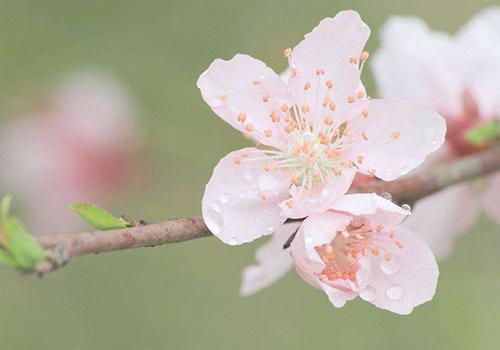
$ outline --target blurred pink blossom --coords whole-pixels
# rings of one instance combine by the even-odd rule
[[[381,47],[374,56],[373,69],[381,96],[398,96],[434,106],[440,114],[446,118],[448,128],[445,145],[425,164],[427,166],[479,151],[479,147],[471,145],[465,138],[466,131],[485,122],[500,118],[500,13],[500,8],[491,8],[483,11],[474,17],[453,37],[445,33],[431,31],[423,21],[417,18],[393,17],[385,24],[381,32]],[[437,258],[445,258],[452,248],[454,240],[462,233],[467,231],[475,220],[481,208],[500,225],[500,173],[495,173],[487,179],[476,181],[470,184],[454,186],[421,200],[416,204],[413,214],[404,224],[429,242]]]
[[[80,201],[100,202],[108,199],[120,189],[131,179],[134,159],[137,155],[138,137],[133,104],[124,89],[109,76],[95,73],[83,73],[68,76],[50,96],[42,108],[25,115],[17,115],[9,120],[2,126],[0,142],[0,158],[2,162],[1,180],[3,189],[10,192],[23,201],[26,211],[26,220],[30,229],[37,233],[51,231],[65,231],[81,227],[83,222],[67,208],[69,204]]]
[[[274,232],[289,218],[301,218],[328,208],[333,201],[347,192],[357,172],[374,175],[384,180],[393,180],[421,164],[428,154],[438,149],[444,140],[445,121],[431,108],[397,99],[369,99],[361,82],[361,69],[369,55],[362,50],[371,32],[355,11],[342,11],[333,18],[326,18],[293,49],[284,50],[290,65],[290,77],[287,83],[262,62],[249,56],[238,54],[227,62],[217,58],[199,78],[198,85],[204,99],[217,115],[264,147],[242,149],[225,156],[216,167],[208,184],[202,201],[203,217],[211,232],[227,244],[240,244]]]

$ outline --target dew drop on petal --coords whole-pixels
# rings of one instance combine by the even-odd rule
[[[275,177],[269,174],[262,174],[259,178],[258,182],[260,190],[267,192],[274,191],[275,191],[278,186],[279,188],[280,182],[276,177]]]
[[[228,202],[230,198],[229,194],[224,192],[219,195],[219,202],[223,203],[224,204]]]
[[[235,238],[237,237],[232,237],[228,240],[228,244],[233,245],[237,245],[239,243],[237,239]]]
[[[402,206],[402,210],[403,209],[407,211],[411,211],[411,206],[408,204],[403,204]]]
[[[397,273],[400,269],[400,263],[399,259],[395,256],[391,256],[393,257],[388,261],[386,259],[382,258],[380,263],[380,267],[383,272],[388,275],[391,275]]]
[[[221,213],[221,208],[218,202],[213,202],[211,206],[210,207],[212,210],[219,214]]]
[[[249,170],[250,171],[245,171],[243,175],[243,176],[245,180],[250,182],[251,181],[255,178],[255,173],[253,171]]]
[[[204,217],[205,224],[206,224],[210,231],[214,234],[218,234],[223,231],[222,230],[222,224],[220,218],[214,215],[209,215]]]
[[[388,299],[394,301],[398,301],[402,299],[404,295],[404,291],[402,287],[399,285],[392,285],[394,286],[390,286],[386,291],[386,295]]]
[[[368,286],[362,290],[359,295],[362,299],[368,302],[372,302],[375,298],[376,294],[374,288],[370,286]]]

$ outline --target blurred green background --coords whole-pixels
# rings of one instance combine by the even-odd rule
[[[433,301],[418,308],[410,316],[402,317],[378,309],[361,301],[350,302],[340,311],[331,307],[325,296],[304,283],[293,272],[277,284],[250,298],[239,298],[240,269],[254,261],[253,252],[262,241],[242,247],[227,246],[212,238],[150,249],[141,249],[79,258],[64,269],[41,280],[0,268],[0,349],[248,349],[332,348],[369,349],[500,349],[500,254],[500,236],[497,228],[483,216],[469,234],[460,239],[451,257],[440,265],[441,275],[437,293]],[[63,74],[86,67],[102,68],[124,82],[138,101],[153,168],[147,183],[134,186],[110,206],[111,210],[154,221],[179,216],[199,215],[203,188],[219,158],[248,142],[215,116],[203,102],[195,85],[197,77],[216,57],[229,58],[237,52],[248,53],[265,61],[278,72],[285,68],[282,50],[297,43],[323,18],[347,8],[358,10],[373,31],[367,50],[375,51],[379,27],[392,14],[423,16],[433,28],[454,31],[472,15],[493,1],[308,1],[248,0],[172,1],[7,1],[0,2],[0,107],[34,86],[43,87],[58,80]],[[368,91],[376,95],[369,70],[364,70]]]

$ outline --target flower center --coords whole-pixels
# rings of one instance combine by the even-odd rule
[[[314,247],[324,264],[324,268],[319,275],[320,279],[327,281],[334,281],[340,279],[356,282],[356,274],[360,268],[359,258],[371,255],[376,257],[382,254],[386,262],[390,262],[394,257],[386,248],[388,244],[382,244],[392,241],[399,250],[404,248],[403,244],[399,240],[395,239],[395,235],[394,231],[385,230],[383,226],[379,224],[373,227],[362,225],[356,228],[351,224],[343,231],[337,231],[335,238],[330,243]]]

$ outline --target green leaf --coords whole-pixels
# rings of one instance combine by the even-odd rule
[[[7,194],[1,199],[0,204],[0,220],[4,221],[5,220],[7,219],[9,215],[10,207],[12,200],[12,196],[9,194]]]
[[[18,218],[12,217],[3,222],[4,230],[8,243],[8,251],[17,268],[24,270],[33,270],[37,263],[47,258],[48,254],[45,250],[41,248],[31,234],[26,229],[22,222]]]
[[[123,219],[115,217],[109,213],[105,210],[90,203],[77,203],[68,207],[78,213],[82,219],[95,228],[99,230],[106,230],[124,228],[132,226],[128,222]]]
[[[471,144],[476,145],[482,145],[490,141],[492,141],[500,137],[500,121],[494,120],[471,129],[466,132],[465,137]]]
[[[39,262],[47,258],[48,254],[45,250],[41,248],[19,219],[10,216],[10,206],[13,196],[7,195],[0,200],[0,262],[8,266],[22,270],[28,271],[32,271]]]

